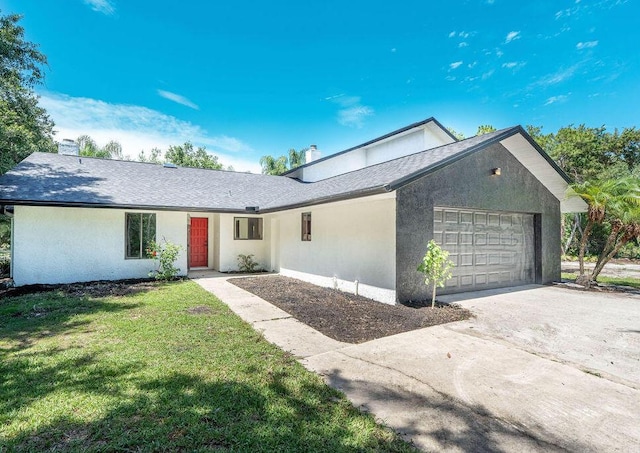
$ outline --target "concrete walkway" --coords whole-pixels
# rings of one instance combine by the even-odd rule
[[[299,322],[286,313],[263,300],[227,282],[226,276],[209,275],[194,280],[230,306],[233,311],[263,333],[268,340],[297,356],[305,367],[322,375],[328,384],[343,391],[356,406],[368,411],[426,451],[640,451],[640,390],[580,371],[575,367],[534,355],[504,341],[476,336],[445,326],[426,328],[355,345],[335,341]]]

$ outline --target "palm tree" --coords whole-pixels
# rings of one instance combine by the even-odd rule
[[[275,158],[272,156],[269,155],[261,157],[260,162],[262,169],[262,174],[273,175],[279,175],[287,171],[287,160],[286,156],[282,156]]]
[[[289,151],[289,169],[293,169],[305,164],[306,158],[306,152],[309,148],[304,148],[297,151],[292,147]]]
[[[632,239],[637,237],[640,232],[640,179],[628,177],[622,179],[598,181],[587,181],[583,183],[572,185],[573,190],[588,204],[587,222],[581,238],[579,252],[579,275],[575,282],[589,287],[607,262],[619,251],[621,247]],[[600,255],[593,271],[587,276],[584,269],[584,257],[587,243],[595,224],[602,224],[606,219],[610,225],[611,232]]]

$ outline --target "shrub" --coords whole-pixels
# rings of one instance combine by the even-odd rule
[[[165,240],[162,245],[154,241],[150,243],[146,251],[147,257],[152,259],[158,263],[158,269],[150,271],[149,276],[154,277],[158,280],[162,280],[166,281],[174,279],[181,270],[174,265],[182,248],[182,247],[178,245]]]
[[[245,254],[239,254],[237,258],[238,261],[239,271],[249,273],[255,272],[259,270],[259,265],[254,259],[254,254],[243,255]]]
[[[10,262],[11,264],[10,255],[8,254],[4,254],[0,253],[0,277],[4,277],[9,275],[10,273]]]

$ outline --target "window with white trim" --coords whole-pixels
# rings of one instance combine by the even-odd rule
[[[151,242],[155,241],[156,235],[156,214],[152,213],[125,213],[125,243],[126,245],[125,258],[130,259],[141,259],[146,258],[146,251],[149,247]]]
[[[263,236],[263,218],[241,217],[234,217],[234,240],[262,240]]]

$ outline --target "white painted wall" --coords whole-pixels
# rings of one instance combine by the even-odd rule
[[[313,182],[373,165],[450,143],[454,141],[449,135],[443,132],[433,121],[425,124],[376,142],[369,146],[356,149],[307,166],[291,174],[292,177],[299,178],[306,182]]]
[[[146,259],[125,259],[125,212],[151,212],[155,211],[105,209],[15,206],[13,250],[13,274],[16,285],[66,283],[107,279],[146,278],[154,266],[154,261]],[[182,275],[187,273],[187,213],[158,211],[156,215],[156,233],[158,240],[166,239],[183,247],[177,263]]]
[[[395,303],[395,193],[381,195],[288,211],[271,215],[279,220],[280,264],[280,273],[324,286],[332,287],[351,292],[355,292],[355,281],[359,280],[359,294],[387,303]],[[301,241],[301,212],[312,212],[312,241]]]
[[[215,252],[213,256],[213,269],[220,270],[220,252],[219,254],[220,248],[220,214],[213,214],[212,216],[213,220],[212,225],[213,223],[213,240],[214,248]]]
[[[238,263],[237,258],[239,254],[253,254],[255,261],[259,263],[260,267],[264,269],[270,270],[271,259],[270,258],[270,222],[265,216],[255,215],[245,215],[219,214],[219,226],[218,230],[220,235],[219,242],[219,271],[225,272],[238,270]],[[263,240],[234,240],[234,217],[263,217]]]
[[[416,130],[414,132],[398,137],[393,140],[373,145],[366,149],[367,158],[366,165],[368,166],[391,160],[427,149],[425,146],[425,134],[424,130]]]
[[[345,173],[365,167],[367,165],[365,149],[358,149],[317,163],[303,169],[303,180],[307,182],[313,182],[325,179],[336,175]]]

